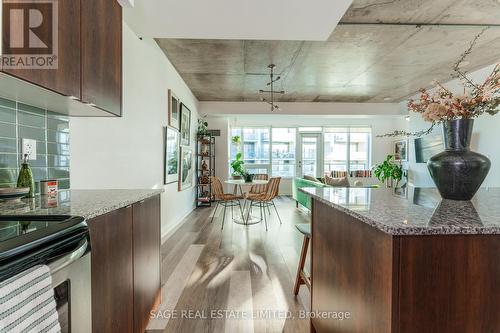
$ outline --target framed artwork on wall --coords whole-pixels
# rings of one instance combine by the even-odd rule
[[[394,142],[394,157],[396,161],[408,161],[408,141],[409,140],[405,139],[403,140],[399,140]]]
[[[181,112],[180,121],[180,144],[184,146],[188,146],[190,143],[190,132],[191,116],[191,112],[189,108],[187,108],[185,104],[181,103],[180,114]]]
[[[194,170],[195,167],[193,159],[193,150],[189,147],[180,147],[180,162],[179,179],[179,183],[178,190],[181,191],[192,187],[193,184]]]
[[[166,126],[164,132],[165,141],[164,146],[165,146],[164,157],[164,184],[168,184],[178,182],[179,178],[179,155],[180,157],[179,148],[179,131],[172,127]]]
[[[180,129],[180,102],[176,95],[169,88],[168,93],[168,125],[178,130]]]

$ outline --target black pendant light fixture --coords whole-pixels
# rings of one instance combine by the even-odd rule
[[[281,90],[282,91],[275,91],[274,88],[274,83],[280,80],[281,78],[280,76],[274,77],[274,69],[276,66],[275,64],[271,64],[267,66],[270,70],[270,82],[267,83],[267,86],[270,87],[270,90],[259,90],[260,95],[261,94],[268,94],[269,98],[261,97],[261,101],[268,103],[271,107],[271,111],[278,110],[279,110],[279,106],[275,104],[275,94],[279,94],[280,95],[285,94],[285,91]]]

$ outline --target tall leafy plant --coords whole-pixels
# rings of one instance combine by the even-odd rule
[[[375,166],[374,170],[374,174],[376,178],[383,182],[390,180],[396,181],[396,188],[403,177],[403,169],[401,165],[397,163],[394,159],[394,155],[388,155],[385,160],[381,163]]]
[[[238,176],[244,176],[245,172],[244,167],[244,162],[242,159],[242,153],[240,152],[239,151],[236,155],[236,159],[230,163],[233,170],[233,173],[231,174]]]

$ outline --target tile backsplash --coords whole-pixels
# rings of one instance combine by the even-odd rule
[[[24,138],[36,140],[37,160],[30,160],[29,163],[33,171],[36,185],[36,192],[39,193],[39,180],[44,179],[58,179],[60,189],[70,189],[69,174],[70,170],[69,135],[69,118],[53,112],[14,101],[0,98],[0,187],[9,187],[16,186],[18,172],[22,159],[22,139]]]

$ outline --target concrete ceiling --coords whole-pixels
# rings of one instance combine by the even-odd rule
[[[287,91],[279,100],[289,102],[398,102],[413,94],[422,86],[429,86],[433,79],[444,81],[449,80],[453,65],[472,40],[486,25],[491,26],[483,34],[467,61],[466,70],[473,70],[500,61],[500,0],[479,0],[475,1],[459,0],[355,0],[327,41],[323,42],[300,41],[157,39],[157,42],[200,101],[256,101],[260,100],[259,89],[264,88],[269,79],[267,67],[268,63],[275,63],[282,78],[278,87]]]
[[[144,37],[166,38],[233,39],[299,40],[323,41],[328,38],[353,0],[308,0],[306,4],[303,0],[207,0],[136,0],[133,7],[124,9],[124,16],[126,21],[137,34]]]

